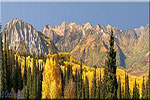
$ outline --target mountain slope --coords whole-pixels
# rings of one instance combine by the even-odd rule
[[[8,43],[9,49],[11,49],[15,50],[19,52],[21,51],[22,52],[26,52],[26,50],[29,54],[29,51],[32,55],[32,53],[41,54],[41,53],[44,54],[50,54],[48,53],[52,54],[57,53],[57,50],[53,43],[53,42],[49,40],[49,38],[40,33],[41,32],[36,31],[36,30],[32,25],[22,21],[22,20],[15,18],[14,18],[10,20],[11,21],[7,23],[4,29],[3,33],[3,43],[4,41],[4,36],[5,36],[4,34],[6,34],[6,38]],[[50,41],[48,41],[46,40],[48,40]],[[49,48],[50,47],[52,48]]]
[[[148,56],[144,56],[149,52],[148,37],[149,39],[149,25],[144,26],[140,26],[142,27],[131,30],[120,30],[115,27],[108,25],[107,26],[101,25],[92,26],[90,23],[86,23],[81,25],[77,25],[76,23],[72,22],[70,24],[66,24],[64,21],[61,26],[54,26],[46,25],[43,29],[43,34],[44,34],[53,40],[56,45],[57,48],[62,52],[70,52],[79,59],[83,59],[86,65],[91,66],[96,65],[100,67],[104,67],[104,59],[106,56],[106,52],[108,48],[109,42],[109,37],[111,29],[113,29],[114,34],[115,38],[115,48],[117,52],[117,65],[126,68],[134,68],[135,70],[138,68],[137,65],[141,68],[143,68],[148,65]],[[137,76],[140,73],[136,73]],[[148,67],[145,68],[148,69]],[[142,73],[146,71],[141,72]],[[146,72],[148,71],[147,69]]]

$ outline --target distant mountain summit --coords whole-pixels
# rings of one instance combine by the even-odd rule
[[[2,35],[3,33],[3,42],[4,40],[4,34],[6,34],[6,38],[8,42],[9,49],[15,50],[19,52],[26,52],[26,50],[29,54],[29,51],[32,55],[32,53],[41,54],[41,53],[44,54],[52,54],[57,53],[57,49],[52,41],[47,37],[36,30],[32,25],[22,21],[22,20],[15,18],[14,18],[10,20],[11,21],[7,23],[4,29]]]
[[[35,52],[37,54],[53,54],[58,52],[69,52],[73,55],[79,59],[82,59],[86,65],[91,66],[96,65],[99,67],[103,67],[104,65],[104,58],[106,57],[106,53],[109,47],[109,38],[111,30],[112,29],[113,29],[115,40],[115,48],[117,52],[117,65],[129,69],[127,70],[133,74],[138,75],[148,72],[149,60],[149,30],[150,25],[148,24],[139,28],[136,28],[132,30],[121,30],[116,27],[109,25],[106,26],[97,24],[98,25],[94,26],[90,23],[88,22],[84,24],[79,25],[74,22],[72,22],[68,24],[66,24],[65,20],[60,26],[56,25],[54,26],[48,25],[44,26],[42,32],[38,32],[32,25],[15,18],[14,18],[9,22],[8,22],[4,29],[3,34],[6,34],[9,46],[9,48],[18,51],[26,51],[31,53]]]

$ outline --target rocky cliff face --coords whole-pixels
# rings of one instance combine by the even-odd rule
[[[4,36],[5,36],[4,34],[6,34],[6,39],[8,43],[9,49],[15,50],[19,52],[22,51],[20,52],[27,51],[29,54],[29,51],[32,55],[32,53],[41,54],[41,53],[43,54],[47,54],[52,53],[50,54],[57,53],[57,48],[56,50],[55,46],[52,41],[50,41],[48,37],[44,36],[44,35],[37,31],[36,30],[32,25],[22,21],[23,20],[16,19],[18,18],[14,18],[10,20],[11,21],[7,23],[4,29],[3,33],[3,43],[4,41]],[[50,46],[53,49],[49,49]]]
[[[109,37],[111,29],[113,29],[114,34],[115,38],[115,48],[117,52],[117,65],[126,68],[132,67],[130,68],[136,68],[137,65],[143,66],[143,67],[148,65],[148,59],[147,58],[146,54],[149,55],[148,52],[149,52],[148,48],[149,48],[148,42],[149,34],[149,25],[143,26],[139,27],[141,28],[136,28],[132,30],[120,30],[113,26],[109,25],[105,26],[103,25],[99,25],[93,26],[89,23],[87,23],[80,25],[75,24],[77,23],[71,22],[70,24],[66,24],[64,21],[61,26],[52,26],[48,25],[44,27],[42,33],[44,34],[53,40],[56,45],[57,48],[62,52],[70,52],[78,58],[82,58],[86,64],[91,66],[94,65],[103,66],[104,64],[104,57],[106,57],[106,52],[108,49],[109,41]],[[146,59],[143,61],[147,62],[147,63],[143,63],[142,64],[142,59]]]
[[[47,36],[54,41],[54,42],[58,49],[59,50],[63,52],[71,52],[71,50],[73,50],[76,45],[80,42],[80,39],[81,41],[83,37],[82,30],[79,28],[82,28],[78,25],[77,25],[73,22],[68,25],[67,26],[65,22],[63,22],[61,26],[54,26],[46,25],[43,29],[42,33]]]

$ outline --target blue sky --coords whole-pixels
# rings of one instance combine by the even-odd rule
[[[3,27],[4,27],[6,23],[10,21],[11,18],[18,18],[33,25],[37,30],[41,31],[44,26],[48,24],[53,25],[61,25],[62,21],[66,21],[67,25],[68,24],[72,21],[76,22],[78,24],[82,24],[88,22],[89,22],[94,26],[97,24],[103,25],[107,25],[109,24],[123,30],[128,29],[133,29],[149,23],[149,3],[147,2],[143,3],[139,2],[130,2],[126,3],[120,2],[106,2],[108,3],[100,2],[87,3],[83,2],[72,2],[68,3],[62,2],[64,3],[44,2],[37,2],[39,3],[31,2],[19,2],[21,3],[13,2],[2,2],[1,5],[1,19]]]

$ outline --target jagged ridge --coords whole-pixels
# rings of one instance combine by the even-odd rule
[[[64,22],[59,26],[55,26],[47,25],[44,27],[42,32],[53,40],[57,47],[61,52],[70,52],[75,56],[80,59],[81,58],[84,60],[85,64],[91,66],[96,65],[100,67],[104,66],[104,57],[106,57],[106,52],[108,48],[109,42],[109,35],[112,28],[114,33],[115,39],[115,48],[117,52],[117,65],[126,68],[130,68],[130,67],[134,68],[135,71],[138,64],[139,66],[140,64],[141,68],[142,68],[148,65],[148,60],[147,55],[145,58],[145,55],[149,52],[148,48],[149,48],[148,42],[149,32],[149,25],[143,26],[139,27],[141,28],[136,28],[132,30],[120,30],[116,27],[109,25],[105,26],[103,25],[99,25],[93,26],[88,22],[84,24],[80,25],[78,25],[74,22],[69,23],[71,24],[67,24]],[[143,58],[144,60],[145,63],[141,63]],[[138,73],[133,73],[136,74]]]
[[[40,34],[40,32],[36,31],[36,30],[32,25],[22,21],[22,20],[15,18],[14,18],[10,20],[11,21],[7,23],[2,34],[3,34],[3,41],[4,43],[4,36],[5,36],[4,34],[6,34],[6,38],[8,43],[9,49],[15,50],[19,52],[19,51],[24,52],[40,54],[52,54],[57,53],[57,50],[52,41],[49,41],[49,38],[43,35],[44,34]],[[48,48],[51,47],[51,49]]]

